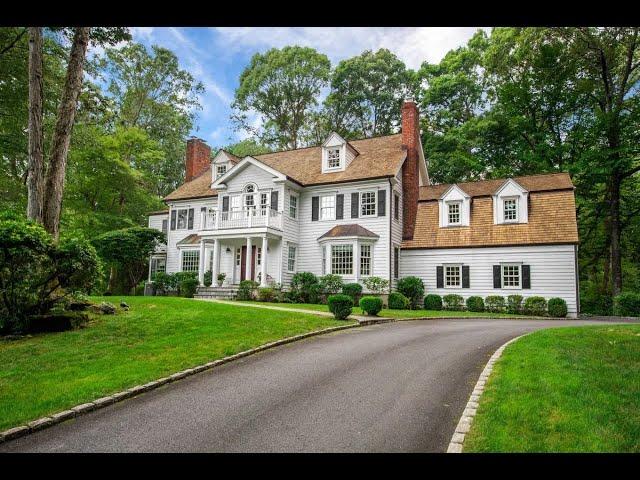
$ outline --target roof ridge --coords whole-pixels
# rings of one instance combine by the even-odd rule
[[[563,175],[561,174],[569,175],[569,172],[554,172],[550,173],[545,173],[526,175],[506,177],[502,177],[489,179],[475,180],[461,181],[444,183],[440,183],[428,185],[424,185],[419,188],[423,188],[436,187],[446,185],[446,186],[457,185],[467,183],[478,183],[503,180],[506,181],[512,179],[517,179],[546,176],[557,175]]]

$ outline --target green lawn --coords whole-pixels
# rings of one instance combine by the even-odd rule
[[[420,310],[400,310],[384,309],[377,315],[380,317],[387,317],[399,319],[424,318],[427,317],[453,317],[457,318],[462,317],[485,318],[529,318],[523,315],[515,315],[503,313],[495,313],[483,312],[477,313],[465,311],[437,311],[418,309]],[[315,311],[329,312],[328,306],[323,304],[313,304],[271,303],[252,301],[243,301],[237,303],[253,304],[270,305]],[[356,315],[363,315],[362,311],[358,306],[354,306],[352,313]]]
[[[13,341],[0,339],[0,431],[4,429],[140,384],[201,364],[282,338],[351,322],[335,321],[331,318],[295,313],[262,310],[257,314],[256,309],[171,297],[106,297],[95,299],[119,303],[122,298],[131,306],[130,311],[113,316],[98,316],[82,329],[68,332],[44,334]]]
[[[508,347],[494,369],[483,395],[470,432],[465,441],[464,452],[640,452],[640,325],[612,325],[608,326],[575,327],[543,330],[524,337]]]

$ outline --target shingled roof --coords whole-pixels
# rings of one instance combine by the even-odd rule
[[[379,236],[373,232],[357,224],[348,224],[344,225],[338,225],[334,227],[318,238],[318,240],[328,238],[351,237],[358,237],[379,238]]]
[[[323,174],[321,170],[322,158],[321,146],[265,154],[253,156],[258,160],[284,174],[292,180],[304,186],[326,184],[395,176],[401,167],[406,155],[406,151],[402,146],[402,134],[396,134],[385,136],[352,141],[348,143],[359,153],[344,171]],[[182,185],[165,197],[166,201],[209,197],[217,195],[217,191],[210,188],[211,182],[211,169],[210,168],[193,180]]]

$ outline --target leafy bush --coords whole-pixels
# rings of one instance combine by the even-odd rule
[[[9,333],[21,333],[28,330],[30,316],[47,314],[57,305],[63,302],[74,292],[90,293],[101,273],[100,262],[93,245],[79,238],[62,238],[57,245],[41,225],[26,220],[14,214],[0,216],[0,330]]]
[[[600,292],[594,289],[590,289],[580,294],[580,307],[581,313],[597,315],[612,315],[613,313],[614,298],[609,294]]]
[[[374,296],[364,296],[359,300],[359,305],[362,310],[370,315],[375,316],[382,310],[383,304],[382,299],[378,297]]]
[[[436,294],[427,294],[424,299],[424,308],[427,310],[433,310],[438,311],[442,310],[443,306],[442,297]]]
[[[331,313],[333,313],[335,318],[339,320],[343,320],[347,318],[352,312],[353,302],[352,297],[344,294],[336,294],[328,297],[328,307]]]
[[[319,278],[319,282],[321,293],[329,295],[339,293],[342,289],[344,283],[341,276],[332,274],[328,274]]]
[[[221,285],[224,281],[226,278],[226,273],[220,272],[222,273],[218,273],[217,278],[217,283]]]
[[[636,317],[640,316],[640,294],[636,293],[622,293],[614,298],[614,315],[619,316],[629,316]]]
[[[381,294],[388,290],[389,285],[389,281],[380,277],[372,276],[370,277],[365,277],[362,281],[367,290],[371,292],[377,294]]]
[[[566,301],[558,297],[549,299],[547,307],[549,315],[553,317],[565,317],[568,312]]]
[[[244,280],[240,282],[237,294],[237,300],[253,300],[255,290],[259,284],[257,282],[250,280]]]
[[[486,296],[484,303],[485,303],[485,308],[488,312],[499,313],[504,311],[506,306],[504,297],[496,295]]]
[[[395,309],[399,310],[408,309],[409,305],[409,299],[400,292],[390,292],[388,299],[388,305],[390,309]]]
[[[358,283],[346,283],[342,289],[342,293],[351,297],[354,303],[358,302],[358,300],[363,290],[362,286]]]
[[[156,287],[156,293],[160,295],[166,295],[169,291],[173,291],[177,290],[177,283],[178,279],[175,275],[162,272],[158,272],[151,278]]]
[[[466,301],[467,310],[471,312],[483,312],[485,308],[484,301],[482,297],[478,296],[469,296]]]
[[[526,314],[537,316],[545,316],[547,309],[547,304],[546,300],[542,297],[538,296],[533,296],[527,298],[524,303],[524,310]]]
[[[416,309],[423,299],[424,295],[424,286],[423,282],[420,278],[413,276],[408,276],[399,280],[397,286],[397,290],[409,299],[411,309]]]
[[[29,331],[34,333],[45,332],[60,332],[80,328],[88,322],[89,318],[85,312],[73,311],[72,312],[52,313],[41,315],[36,315],[29,318]]]
[[[292,278],[290,290],[290,298],[294,301],[300,303],[318,303],[320,292],[320,285],[317,277],[311,272],[299,272],[294,274]]]
[[[262,302],[270,302],[274,301],[276,294],[275,296],[275,292],[272,288],[266,287],[262,288],[258,288],[258,300]]]
[[[207,270],[204,275],[204,281],[203,279],[204,286],[209,287],[212,285],[212,272],[211,270]]]
[[[179,284],[179,292],[182,297],[189,298],[193,298],[197,290],[198,286],[198,279],[194,278],[184,278]]]
[[[463,310],[464,300],[462,296],[455,294],[450,294],[443,296],[444,310],[459,311]]]
[[[507,312],[511,314],[522,314],[522,309],[523,297],[520,295],[509,295],[507,298]]]

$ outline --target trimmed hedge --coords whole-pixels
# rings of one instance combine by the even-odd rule
[[[382,310],[383,304],[382,299],[378,297],[372,296],[364,296],[359,300],[359,305],[362,310],[370,315],[375,316]]]
[[[389,294],[388,303],[389,309],[394,309],[401,310],[409,308],[409,299],[400,292],[393,292]]]
[[[636,293],[622,293],[614,298],[614,315],[619,316],[631,316],[636,317],[640,316],[640,294]]]
[[[524,310],[526,314],[537,316],[545,316],[547,309],[547,300],[543,297],[537,296],[533,296],[527,298],[524,303]]]
[[[348,283],[343,285],[342,290],[342,294],[350,296],[355,304],[358,300],[363,290],[362,286],[358,283]]]
[[[565,300],[560,298],[557,297],[549,299],[547,307],[548,312],[549,316],[556,317],[564,317],[567,315],[568,311],[567,305]]]
[[[494,313],[499,313],[505,311],[505,298],[501,296],[495,295],[485,297],[485,307],[486,311]]]
[[[471,296],[466,299],[467,310],[473,312],[483,312],[485,308],[484,302],[481,296]]]
[[[347,318],[352,312],[353,302],[352,298],[348,295],[342,294],[336,294],[328,297],[328,307],[331,313],[333,313],[335,318],[339,320],[343,320]]]
[[[507,312],[511,314],[521,314],[523,311],[523,305],[522,307],[523,297],[520,295],[509,295],[507,298]]]
[[[427,294],[424,299],[424,309],[429,310],[439,311],[443,309],[443,305],[442,296],[435,294]]]
[[[445,310],[455,311],[459,311],[463,310],[464,300],[462,296],[455,294],[450,294],[443,296],[443,302]]]
[[[397,286],[397,290],[409,299],[411,309],[416,309],[423,300],[424,294],[424,283],[419,277],[409,276],[399,280]]]

